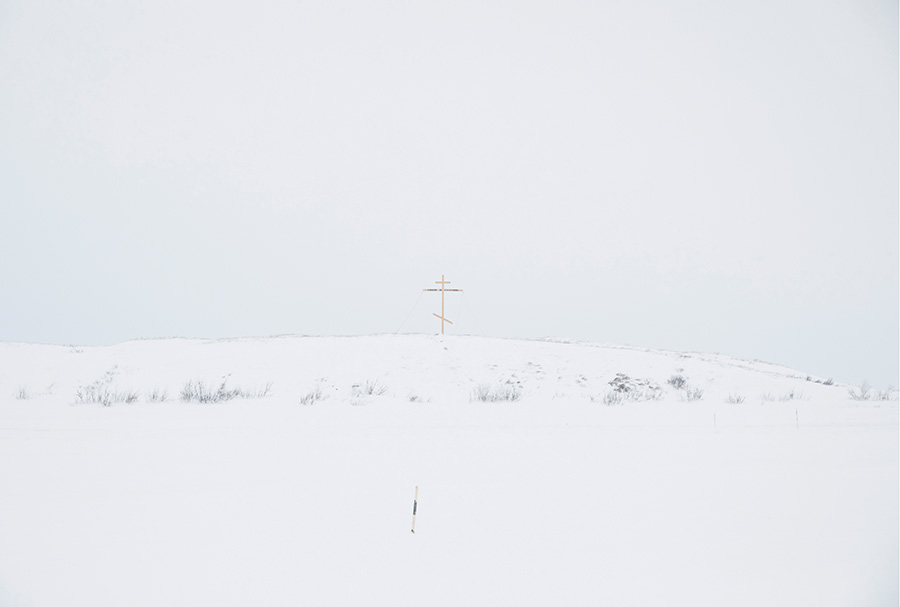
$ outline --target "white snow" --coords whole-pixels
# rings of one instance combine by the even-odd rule
[[[584,343],[384,334],[364,337],[281,337],[260,339],[135,341],[105,348],[0,343],[0,606],[288,605],[836,605],[897,605],[898,599],[898,402],[853,401],[844,387],[778,365],[708,354],[666,352]],[[603,400],[618,373],[660,388],[661,399],[607,406]],[[178,393],[189,379],[217,389],[225,376],[227,388],[270,395],[215,403],[180,402]],[[138,393],[134,403],[76,404],[76,393],[93,384],[119,394]],[[515,402],[471,402],[478,385],[515,388],[522,396]],[[693,403],[666,381],[679,374],[704,395]],[[410,533],[414,487],[419,486],[416,534]],[[146,402],[154,389],[168,391],[166,402]],[[725,403],[729,396],[744,396],[742,404]]]

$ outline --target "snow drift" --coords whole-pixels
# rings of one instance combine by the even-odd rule
[[[290,337],[220,340],[145,340],[102,348],[0,343],[0,605],[340,605],[363,604],[407,605],[653,605],[896,605],[898,597],[898,411],[896,401],[852,401],[846,387],[781,366],[706,354],[669,352],[561,341],[387,335],[363,337]],[[413,491],[420,486],[415,536],[409,532]]]

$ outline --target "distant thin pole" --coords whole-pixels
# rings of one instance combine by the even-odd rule
[[[415,520],[417,505],[418,485],[415,488],[415,494],[413,507],[412,520],[411,531],[414,535],[415,531]]]

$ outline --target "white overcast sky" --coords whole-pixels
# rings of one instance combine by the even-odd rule
[[[511,337],[558,337],[758,358],[854,384],[866,379],[881,387],[898,382],[898,5],[882,0],[627,1],[245,2],[190,0],[141,2],[5,0],[0,9],[0,340],[104,345],[140,337],[435,332],[440,296],[421,293],[443,274],[465,293],[447,298],[448,332]]]

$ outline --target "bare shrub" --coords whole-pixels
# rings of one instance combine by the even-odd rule
[[[246,390],[239,387],[233,388],[227,386],[228,376],[225,376],[216,388],[209,387],[201,380],[189,380],[184,384],[180,393],[180,401],[185,402],[212,403],[223,402],[238,398],[246,399],[251,398],[260,398],[269,396],[271,390],[272,382],[268,382],[263,389]]]
[[[165,388],[154,388],[148,393],[147,398],[148,402],[157,403],[162,402],[166,402],[168,399],[168,390]]]
[[[634,403],[662,399],[663,391],[659,385],[647,379],[642,379],[631,377],[624,373],[618,373],[608,383],[613,389],[602,396],[591,396],[591,402],[602,402],[605,406],[620,405],[628,402]]]
[[[242,391],[243,398],[265,398],[271,395],[271,391],[273,383],[272,381],[268,381],[263,387],[250,390],[246,391]]]
[[[623,391],[613,390],[607,392],[601,396],[590,396],[592,402],[601,402],[606,405],[620,405],[629,402],[643,402],[660,400],[664,394],[661,390],[645,389]]]
[[[315,386],[315,387],[304,395],[300,397],[300,403],[304,405],[312,405],[319,401],[323,399],[323,395],[320,384]]]
[[[821,382],[824,384],[822,385],[830,386],[834,384],[834,382],[833,378],[829,378]]]
[[[113,380],[118,372],[118,366],[113,366],[105,373],[103,377],[86,386],[81,386],[76,389],[75,404],[97,404],[107,407],[117,403],[135,403],[139,398],[138,391],[131,389],[120,390],[111,386]]]
[[[514,385],[508,384],[501,384],[493,389],[489,386],[485,384],[480,384],[473,389],[470,396],[470,401],[491,402],[511,402],[518,401],[521,397],[521,391]]]
[[[848,389],[848,393],[851,399],[858,401],[866,401],[871,399],[872,397],[871,385],[867,381],[863,381],[858,390],[853,388]]]
[[[75,400],[75,404],[97,404],[107,407],[117,403],[126,403],[130,404],[136,402],[139,397],[139,393],[135,390],[129,390],[121,391],[112,389],[107,385],[95,383],[87,386],[79,387],[76,391]]]
[[[18,400],[28,400],[31,398],[31,394],[26,386],[22,386],[18,388],[15,394],[15,398]]]
[[[889,385],[885,390],[880,390],[876,392],[874,396],[874,400],[879,401],[889,401],[898,400],[898,393],[893,387]]]
[[[385,394],[389,388],[379,383],[377,380],[369,380],[361,384],[354,384],[352,387],[352,394],[354,397],[365,396],[379,396]]]
[[[772,393],[768,392],[760,395],[760,398],[761,402],[773,402],[777,399],[775,397]]]
[[[625,374],[621,373],[617,373],[613,380],[607,383],[613,388],[613,391],[622,394],[625,400],[634,402],[654,400],[659,400],[663,395],[661,387],[648,379],[644,379],[632,378]]]
[[[802,392],[796,392],[792,388],[791,391],[784,394],[778,399],[782,402],[788,402],[796,399],[800,399],[804,396]]]
[[[682,391],[682,398],[688,402],[698,401],[702,399],[704,392],[701,388],[689,385],[686,377],[680,373],[678,373],[671,376],[667,381],[668,384],[677,390]]]
[[[676,389],[681,389],[685,387],[687,383],[686,379],[683,375],[679,374],[674,374],[666,381],[669,385]]]
[[[111,406],[113,402],[108,386],[102,386],[95,383],[87,386],[80,386],[76,389],[75,400],[75,404],[99,404],[103,406]]]
[[[226,389],[226,380],[222,381],[218,389],[213,389],[207,386],[203,380],[188,380],[182,387],[180,394],[180,401],[185,402],[214,403],[229,400],[237,396],[236,392]]]
[[[610,406],[619,405],[624,403],[625,399],[623,393],[615,391],[610,391],[605,394],[602,399],[603,404]]]
[[[745,401],[745,397],[741,395],[735,394],[730,394],[726,397],[725,402],[729,404],[741,404]]]
[[[684,394],[685,398],[688,402],[692,402],[697,401],[702,399],[704,392],[700,387],[694,387],[686,386],[684,390]]]
[[[494,400],[511,402],[518,401],[521,397],[521,391],[514,385],[505,384],[497,388],[494,393]]]
[[[490,400],[491,390],[490,386],[486,384],[480,384],[473,388],[470,397],[470,401],[477,401],[486,402]]]
[[[419,403],[424,402],[424,399],[418,395],[414,393],[409,393],[408,398],[409,402],[414,403]]]

